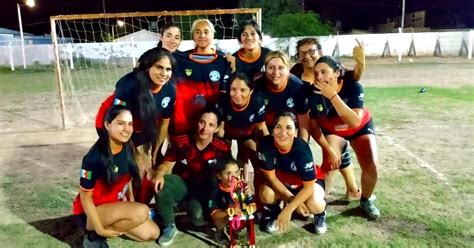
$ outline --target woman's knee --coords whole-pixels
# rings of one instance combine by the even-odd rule
[[[272,204],[276,201],[276,197],[275,193],[272,188],[267,185],[261,185],[260,190],[260,200],[265,204]]]
[[[319,184],[315,184],[315,189],[313,195],[307,200],[306,204],[309,210],[312,214],[318,214],[324,211],[326,207],[326,203],[324,199],[325,194],[324,190]]]
[[[149,217],[149,208],[147,205],[140,203],[135,203],[135,205],[130,213],[131,213],[131,220],[136,223],[141,224],[139,223],[144,223]]]

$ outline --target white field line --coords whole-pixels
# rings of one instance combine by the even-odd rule
[[[380,135],[380,131],[378,137],[381,137],[385,139],[391,145],[397,148],[401,151],[403,152],[410,157],[416,160],[418,164],[421,168],[426,169],[436,176],[440,181],[447,185],[451,185],[450,184],[448,180],[441,172],[437,171],[433,165],[424,160],[420,158],[403,146],[398,143],[394,139],[389,136],[384,134]]]

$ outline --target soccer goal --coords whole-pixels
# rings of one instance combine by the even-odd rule
[[[200,18],[208,18],[214,25],[216,30],[215,39],[217,48],[230,52],[236,51],[239,47],[236,37],[239,22],[245,19],[253,18],[261,25],[261,9],[227,9],[180,11],[113,13],[51,16],[50,21],[54,52],[57,87],[60,104],[62,128],[92,124],[101,101],[113,92],[116,81],[122,76],[131,71],[140,55],[147,50],[157,45],[159,40],[161,27],[166,23],[172,22],[181,26],[183,41],[179,49],[184,50],[192,47],[191,35],[190,31],[193,21]]]

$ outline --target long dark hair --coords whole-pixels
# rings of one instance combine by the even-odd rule
[[[155,47],[142,54],[138,61],[138,65],[133,72],[137,81],[137,85],[135,94],[137,102],[137,109],[138,117],[143,124],[142,127],[142,132],[146,138],[145,143],[145,150],[149,149],[156,139],[157,134],[156,121],[156,117],[158,113],[151,89],[152,80],[149,76],[149,69],[158,61],[166,57],[170,60],[172,67],[175,65],[175,61],[171,53],[164,49]]]
[[[98,163],[100,164],[101,175],[106,175],[106,180],[109,185],[113,185],[117,180],[117,175],[113,172],[115,164],[113,160],[113,156],[110,147],[110,141],[108,132],[105,127],[100,129],[97,129],[99,137],[95,144],[92,146],[91,150],[96,149],[98,150],[102,163]],[[129,167],[129,171],[133,179],[134,187],[139,187],[141,181],[139,175],[138,168],[135,161],[131,146],[129,142],[123,143],[123,148],[127,154],[128,161]],[[114,105],[108,109],[106,113],[104,118],[104,122],[111,123],[120,113],[125,112],[132,112],[125,107],[121,105]]]
[[[160,33],[160,39],[157,45],[158,48],[163,48],[163,44],[161,40],[166,30],[167,30],[172,27],[176,27],[177,28],[181,31],[181,28],[176,24],[172,22],[168,22],[170,23],[165,23],[162,27]]]
[[[345,73],[345,71],[341,63],[331,56],[325,55],[326,56],[321,56],[315,63],[315,65],[322,63],[324,63],[326,64],[336,72],[337,71],[341,72],[338,78],[338,82],[342,79]]]

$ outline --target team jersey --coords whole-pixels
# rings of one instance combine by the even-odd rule
[[[265,120],[267,127],[271,130],[273,126],[273,123],[277,114],[286,111],[292,112],[296,114],[296,106],[300,104],[299,101],[305,100],[298,96],[298,94],[300,91],[303,84],[301,80],[293,75],[290,75],[286,86],[282,91],[276,92],[269,90],[266,85],[266,76],[257,81],[255,90],[258,95],[263,99],[265,106]]]
[[[231,72],[231,68],[223,53],[219,51],[214,54],[199,54],[191,50],[184,52],[175,51],[174,56],[177,61],[177,68],[173,71],[175,79],[176,91],[176,100],[175,109],[170,126],[170,133],[174,136],[185,134],[191,131],[193,127],[198,120],[202,109],[207,105],[212,105],[216,103],[219,98],[220,92],[225,92],[228,86],[227,85]]]
[[[108,185],[106,173],[102,168],[104,166],[99,152],[97,146],[92,147],[83,159],[80,174],[80,186],[82,191],[92,191],[92,197],[94,205],[98,206],[107,203],[123,200],[124,195],[128,188],[128,184],[131,180],[130,167],[135,166],[131,149],[128,145],[124,145],[121,151],[113,156],[113,162],[114,164],[113,173],[116,173],[117,179],[113,185]],[[73,214],[82,214],[84,210],[80,200],[80,195],[78,194],[73,203]]]
[[[255,124],[261,123],[265,121],[264,117],[265,115],[265,106],[262,99],[258,95],[254,94],[250,94],[250,99],[248,105],[241,109],[235,109],[232,105],[230,97],[227,93],[223,98],[219,101],[218,106],[222,111],[225,123],[224,128],[225,132],[225,136],[227,139],[246,140],[252,138],[254,130]]]
[[[364,110],[362,120],[359,126],[355,128],[349,128],[339,116],[332,104],[330,100],[319,94],[313,93],[308,96],[309,115],[311,119],[315,119],[324,131],[344,137],[345,136],[353,135],[368,123],[371,119],[370,113],[366,108]],[[338,93],[339,97],[345,102],[348,107],[352,109],[356,108],[360,109],[364,108],[364,92],[361,84],[353,80],[349,81],[342,81],[342,88]]]
[[[292,189],[296,189],[302,186],[303,182],[308,182],[316,180],[316,172],[311,151],[309,146],[305,141],[300,138],[295,138],[295,139],[289,152],[283,153],[276,147],[273,136],[264,136],[258,145],[257,152],[258,159],[260,160],[261,168],[264,171],[270,171],[274,170],[278,179],[287,187]]]
[[[117,82],[114,93],[110,96],[102,103],[96,118],[96,128],[102,128],[106,111],[113,105],[124,105],[132,111],[134,130],[135,133],[141,131],[143,125],[139,119],[137,100],[135,96],[138,84],[133,71],[124,76]],[[157,112],[156,119],[169,119],[172,115],[176,98],[176,91],[173,82],[171,81],[163,86],[156,94],[151,91]]]
[[[226,156],[230,153],[230,146],[224,141],[218,138],[213,138],[213,141],[206,147],[202,150],[199,150],[191,136],[187,135],[182,135],[174,138],[170,145],[170,146],[165,155],[164,161],[177,162],[173,169],[173,174],[178,174],[181,178],[195,182],[199,182],[210,181],[212,174],[211,172],[213,167],[219,158]]]
[[[252,61],[246,60],[243,56],[243,52],[244,52],[243,48],[234,53],[233,56],[235,57],[236,65],[236,72],[241,72],[245,73],[250,80],[254,80],[254,81],[261,77],[264,71],[264,65],[265,59],[268,54],[271,50],[267,48],[263,47],[261,47],[261,51],[260,55],[256,59]]]
[[[231,196],[231,187],[226,187],[220,183],[217,184],[213,184],[211,191],[209,203],[209,207],[211,214],[216,210],[226,210],[230,207],[234,207],[236,203],[239,204],[239,196],[235,193]],[[242,203],[249,204],[253,203],[254,199],[253,196],[249,197],[246,193],[242,196]]]

